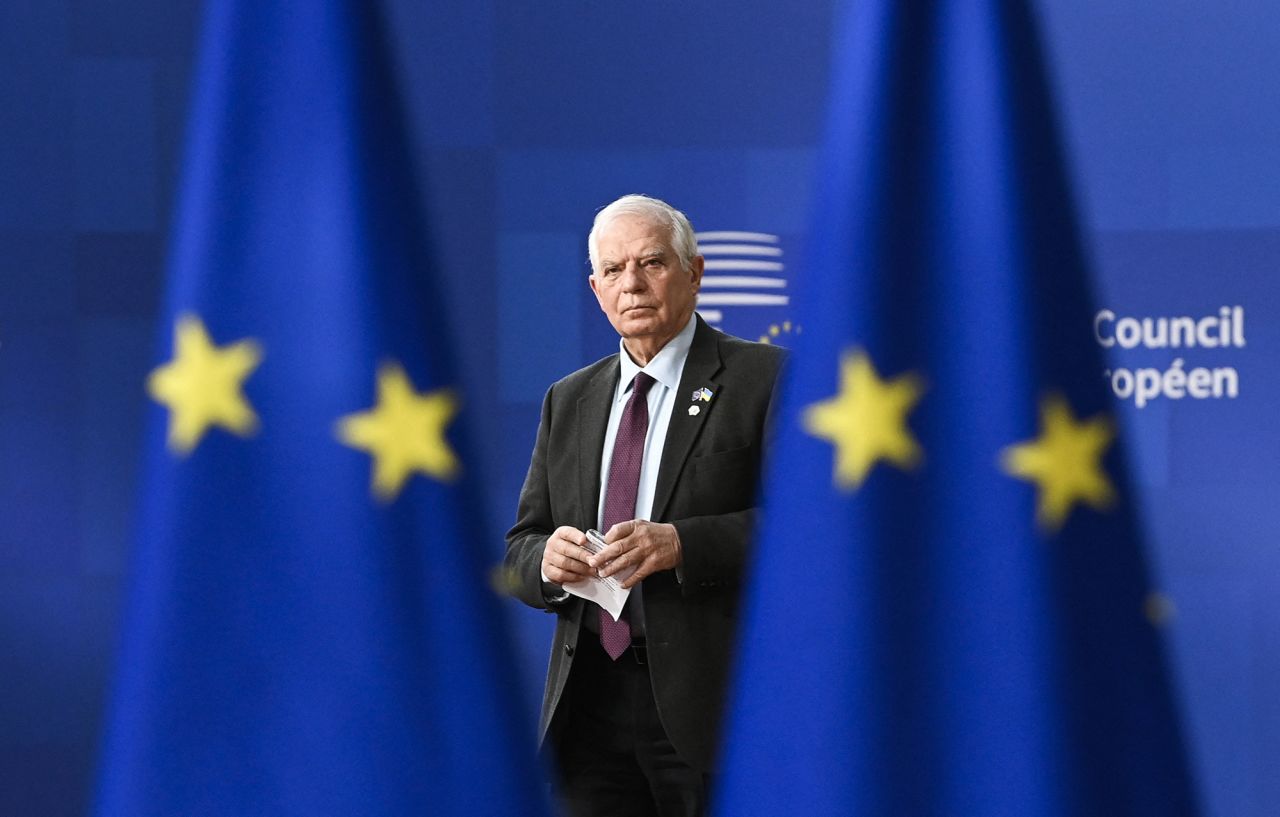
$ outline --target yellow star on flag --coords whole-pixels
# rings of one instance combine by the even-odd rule
[[[347,415],[339,420],[336,430],[337,437],[345,445],[369,453],[374,461],[372,491],[381,501],[390,501],[397,497],[407,479],[415,472],[444,481],[453,477],[459,469],[459,463],[445,437],[445,429],[458,410],[458,401],[450,391],[443,389],[418,395],[400,365],[387,364],[379,368],[377,379],[377,405],[369,411]]]
[[[801,423],[809,434],[832,443],[835,448],[834,483],[842,489],[855,490],[861,485],[877,462],[884,460],[904,470],[914,467],[922,457],[922,451],[907,425],[907,416],[924,393],[923,381],[916,375],[909,372],[891,380],[881,380],[866,353],[859,349],[845,352],[841,355],[839,393],[831,398],[811,405],[803,412]]]
[[[211,426],[219,426],[242,437],[251,434],[258,427],[258,418],[241,391],[245,381],[261,362],[263,353],[260,345],[250,338],[217,348],[211,341],[204,325],[198,317],[187,314],[179,317],[176,323],[173,360],[151,371],[146,386],[149,396],[171,410],[167,441],[170,449],[184,456],[193,450]]]
[[[1041,435],[1035,440],[1008,446],[1001,452],[1000,465],[1008,475],[1036,483],[1039,489],[1037,520],[1041,527],[1052,533],[1060,529],[1076,504],[1083,503],[1099,510],[1105,510],[1114,499],[1115,492],[1102,466],[1102,460],[1115,435],[1113,424],[1102,414],[1083,422],[1076,421],[1066,400],[1055,394],[1043,399],[1040,406]]]

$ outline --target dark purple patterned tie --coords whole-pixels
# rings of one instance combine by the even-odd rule
[[[637,492],[649,421],[647,393],[655,380],[644,372],[638,372],[633,380],[632,391],[617,430],[606,490],[602,529],[605,535],[614,524],[634,519]],[[626,613],[617,622],[602,608],[598,608],[600,641],[605,650],[615,662],[631,645],[631,629]]]

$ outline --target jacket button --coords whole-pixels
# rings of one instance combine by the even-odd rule
[[[563,649],[566,656],[572,657],[574,653],[574,647],[568,643],[563,644]]]

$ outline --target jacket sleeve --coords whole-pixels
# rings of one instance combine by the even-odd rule
[[[557,599],[563,600],[564,592],[559,586],[541,581],[541,562],[547,539],[556,527],[553,520],[547,473],[547,448],[552,421],[553,385],[544,398],[536,440],[529,468],[519,498],[516,523],[506,535],[507,548],[504,563],[509,579],[508,585],[513,596],[534,608],[553,610]]]
[[[682,592],[685,597],[695,595],[705,589],[740,585],[749,558],[756,515],[755,507],[724,514],[691,517],[673,521],[682,545]]]

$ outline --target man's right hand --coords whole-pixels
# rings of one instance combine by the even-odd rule
[[[585,532],[569,526],[563,526],[556,529],[547,540],[542,558],[541,569],[546,579],[555,584],[562,585],[586,580],[595,576],[597,572],[587,562],[591,554],[583,547],[587,543]]]

